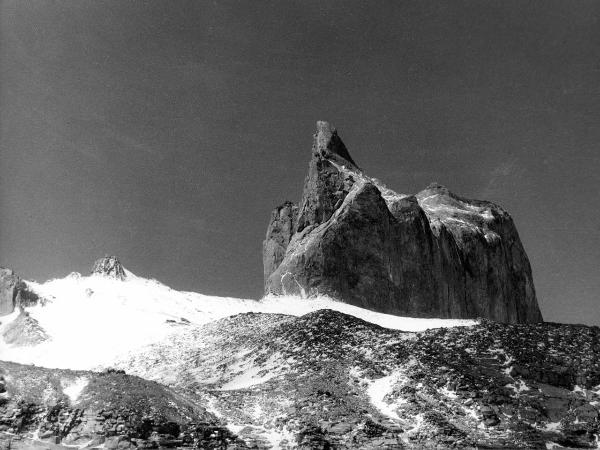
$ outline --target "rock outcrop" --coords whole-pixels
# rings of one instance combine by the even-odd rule
[[[126,274],[123,266],[120,262],[116,256],[104,256],[106,257],[96,260],[92,268],[91,273],[92,275],[96,274],[110,277],[122,280],[126,279]]]
[[[0,268],[0,316],[12,313],[14,310],[17,302],[18,288],[20,283],[20,279],[11,269],[5,268]]]
[[[45,331],[34,318],[32,318],[28,312],[21,308],[19,314],[16,319],[6,325],[2,330],[1,334],[3,341],[7,344],[17,347],[24,347],[37,345],[49,339],[49,337]]]
[[[33,304],[38,301],[38,296],[28,288],[27,284],[12,270],[8,268],[0,268],[0,316],[11,314],[19,305],[26,306]]]
[[[286,249],[294,233],[295,224],[297,217],[298,207],[291,202],[287,201],[273,211],[267,233],[267,237],[263,245],[263,261],[265,280],[280,265],[285,255]]]
[[[495,203],[461,198],[440,185],[434,184],[415,195],[398,194],[364,173],[353,161],[335,129],[325,122],[318,122],[302,199],[298,207],[288,202],[273,211],[264,246],[265,291],[272,294],[327,295],[354,305],[386,313],[424,317],[467,318],[481,317],[504,322],[518,323],[542,321],[535,293],[529,262],[510,215]]]

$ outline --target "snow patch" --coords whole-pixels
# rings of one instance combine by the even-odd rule
[[[550,422],[545,425],[543,429],[544,431],[551,432],[558,432],[561,427],[561,423],[560,421],[558,422]]]
[[[457,397],[457,396],[456,392],[450,390],[445,386],[441,388],[440,387],[439,391],[441,394],[451,399],[456,399]]]
[[[410,332],[420,332],[435,328],[444,328],[462,326],[473,326],[478,324],[477,320],[459,319],[449,319],[405,317],[382,313],[369,310],[335,300],[325,296],[306,298],[295,296],[278,296],[270,295],[261,300],[261,312],[280,313],[301,316],[318,310],[329,309],[337,311],[386,328]]]
[[[515,381],[515,383],[510,383],[505,386],[506,387],[514,390],[516,395],[526,391],[529,391],[530,389],[523,380],[520,379]]]
[[[406,377],[403,370],[396,371],[389,375],[373,381],[371,383],[367,389],[367,394],[369,397],[371,402],[383,415],[396,420],[401,420],[395,410],[401,405],[406,403],[406,400],[402,398],[395,399],[393,403],[389,403],[385,401],[385,397],[392,392],[394,387],[401,381],[405,380]]]
[[[277,369],[281,366],[277,363],[278,359],[278,355],[274,354],[266,361],[264,365],[257,365],[250,363],[248,367],[244,369],[242,373],[236,376],[221,387],[221,390],[229,390],[246,389],[256,385],[264,383],[277,376],[278,372]],[[243,367],[245,363],[240,366]]]
[[[0,334],[1,336],[4,332],[13,321],[17,319],[17,318],[20,314],[20,312],[19,308],[16,308],[13,312],[4,316],[0,317]]]
[[[80,396],[84,388],[88,385],[89,381],[88,377],[78,377],[75,381],[69,382],[62,381],[61,384],[63,387],[63,393],[68,396],[72,404],[76,402]]]

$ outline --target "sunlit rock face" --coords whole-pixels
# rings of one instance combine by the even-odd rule
[[[34,304],[38,301],[38,296],[28,288],[27,284],[11,269],[0,267],[0,316],[2,316],[13,313],[19,306],[26,306]]]
[[[275,294],[328,295],[351,304],[387,313],[425,317],[464,318],[482,317],[504,322],[519,323],[543,321],[535,294],[530,265],[510,215],[494,203],[463,198],[435,183],[415,195],[398,194],[364,173],[353,160],[334,128],[326,122],[318,122],[302,198],[298,206],[287,202],[273,212],[264,245],[265,292]]]
[[[10,269],[6,268],[0,268],[0,316],[12,313],[15,307],[18,292],[18,288],[20,281],[19,277]]]

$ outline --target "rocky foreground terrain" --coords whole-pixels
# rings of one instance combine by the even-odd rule
[[[202,395],[218,416],[226,417],[239,436],[261,436],[266,440],[275,433],[289,445],[307,448],[337,448],[472,447],[511,448],[522,447],[545,448],[549,442],[572,447],[595,448],[599,431],[600,393],[600,329],[554,324],[512,325],[483,321],[477,326],[434,329],[421,333],[408,333],[386,329],[335,311],[322,310],[297,318],[282,315],[242,314],[190,331],[189,342],[203,342],[202,347],[182,345],[173,353],[174,343],[164,342],[120,365],[123,369]]]
[[[243,313],[202,324],[179,321],[175,334],[116,359],[108,371],[79,371],[50,369],[7,362],[0,363],[0,429],[3,448],[183,448],[558,448],[597,448],[600,431],[600,328],[554,324],[503,324],[485,320],[473,325],[431,329],[416,333],[388,329],[329,308],[298,316],[270,313]]]

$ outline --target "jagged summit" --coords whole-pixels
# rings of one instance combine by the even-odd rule
[[[318,122],[312,155],[299,206],[287,203],[273,212],[264,244],[265,293],[309,296],[326,295],[357,306],[391,314],[422,317],[473,318],[481,317],[506,322],[520,323],[541,321],[542,317],[537,303],[529,261],[510,215],[492,202],[468,199],[454,194],[444,186],[434,183],[415,195],[398,194],[362,172],[357,166],[334,128],[328,122]]]
[[[340,158],[345,161],[338,161],[342,164],[349,163],[357,169],[358,167],[352,158],[343,142],[338,135],[336,128],[328,122],[324,121],[317,121],[317,130],[314,137],[313,153],[326,157],[336,159]]]
[[[92,275],[96,274],[110,277],[122,280],[126,279],[126,275],[124,267],[116,256],[108,256],[108,255],[95,261],[91,271]]]

